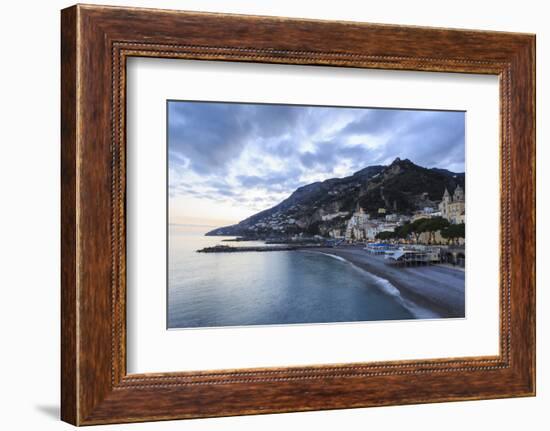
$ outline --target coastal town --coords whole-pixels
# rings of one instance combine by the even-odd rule
[[[197,251],[204,252],[283,251],[321,248],[360,248],[369,254],[384,257],[387,264],[402,265],[450,264],[454,266],[465,267],[465,192],[458,184],[451,194],[446,187],[440,202],[432,202],[420,210],[415,211],[412,215],[389,212],[381,207],[373,217],[360,206],[351,214],[342,211],[321,214],[321,220],[325,222],[344,218],[348,220],[342,228],[334,228],[328,231],[326,236],[317,235],[309,236],[302,233],[290,236],[281,235],[264,239],[266,246],[233,247],[226,245],[220,245]],[[275,214],[266,221],[256,225],[253,229],[266,228],[283,233],[286,227],[297,222],[290,218],[282,219]],[[228,241],[245,241],[248,239],[239,237]]]
[[[464,245],[464,237],[459,230],[463,228],[465,217],[465,200],[464,191],[459,184],[451,195],[446,188],[441,201],[437,206],[427,206],[411,215],[395,213],[386,214],[386,209],[382,208],[378,209],[378,217],[372,217],[361,208],[354,212],[347,223],[345,230],[334,229],[328,232],[331,238],[343,240],[349,243],[365,241],[373,241],[379,239],[392,241],[396,239],[410,243],[427,244],[446,244],[454,240],[459,244]],[[341,213],[325,215],[323,219],[330,219],[342,214]]]

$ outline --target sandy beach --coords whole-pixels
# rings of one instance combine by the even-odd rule
[[[450,318],[465,317],[465,274],[464,270],[441,265],[435,265],[411,267],[394,267],[385,263],[383,257],[369,254],[360,247],[348,246],[350,247],[326,248],[319,248],[317,252],[338,256],[360,268],[376,276],[387,280],[398,289],[402,297],[416,305],[419,311],[419,317]]]

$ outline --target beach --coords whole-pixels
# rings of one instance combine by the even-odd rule
[[[406,300],[411,302],[417,306],[419,317],[446,318],[456,318],[465,317],[465,273],[463,269],[450,267],[446,265],[430,265],[410,267],[396,267],[386,264],[383,257],[367,253],[361,246],[345,246],[334,248],[320,248],[314,251],[340,257],[375,276],[386,280],[399,290],[399,294]]]

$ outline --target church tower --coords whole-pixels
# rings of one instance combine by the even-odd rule
[[[452,200],[449,191],[445,187],[445,191],[441,201],[439,205],[439,209],[443,218],[448,219],[449,217],[449,206]]]
[[[445,191],[443,196],[442,201],[446,203],[450,203],[451,201],[451,196],[447,188],[445,188]]]
[[[453,200],[456,202],[463,202],[464,200],[464,191],[460,185],[457,185],[453,195]]]

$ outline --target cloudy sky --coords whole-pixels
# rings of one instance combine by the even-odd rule
[[[391,163],[396,157],[407,158],[420,166],[445,168],[457,172],[464,172],[465,114],[460,112],[424,111],[389,109],[317,107],[282,105],[169,101],[168,106],[169,201],[171,223],[217,226],[239,221],[257,212],[275,205],[292,193],[297,187],[328,178],[347,176],[369,165]]]

